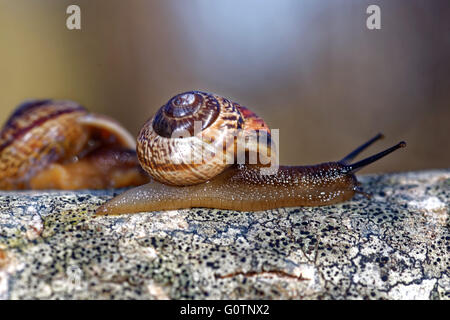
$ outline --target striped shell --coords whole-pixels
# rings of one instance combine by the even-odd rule
[[[270,138],[270,131],[266,124],[250,110],[223,97],[198,91],[192,91],[176,95],[160,108],[154,116],[146,122],[138,136],[137,143],[137,154],[142,167],[155,179],[163,183],[171,185],[190,185],[204,182],[214,177],[232,164],[236,162],[236,150],[238,137],[246,136],[250,132],[265,132]],[[257,143],[250,142],[246,146],[246,152],[259,150]]]
[[[68,161],[83,155],[89,149],[93,133],[100,136],[95,139],[107,142],[113,140],[124,147],[133,149],[135,145],[133,137],[115,121],[107,117],[89,113],[85,108],[72,101],[35,100],[24,103],[18,107],[5,124],[0,134],[0,189],[22,189],[29,188],[29,180],[52,163]]]

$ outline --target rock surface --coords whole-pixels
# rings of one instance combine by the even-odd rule
[[[97,207],[120,191],[38,192],[0,192],[0,299],[207,299],[379,299],[450,299],[450,243],[449,220],[450,170],[429,171],[383,175],[360,176],[363,190],[374,195],[370,200],[357,194],[352,201],[333,206],[310,208],[284,208],[262,212],[240,212],[199,209],[146,213],[119,216],[95,217],[93,213]]]

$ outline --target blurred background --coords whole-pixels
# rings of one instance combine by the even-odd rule
[[[132,0],[60,1],[0,0],[0,122],[4,122],[15,107],[23,100],[33,98],[73,99],[93,111],[110,115],[123,123],[133,134],[137,134],[143,123],[172,96],[183,91],[197,89],[222,95],[249,107],[266,120],[270,127],[280,129],[280,163],[285,164],[311,164],[339,159],[378,132],[383,132],[386,138],[365,152],[364,156],[377,152],[401,140],[406,140],[409,146],[365,169],[364,173],[401,171],[450,167],[449,128],[450,108],[450,5],[448,1],[404,0],[400,1],[324,0],[320,1],[284,0],[172,0],[146,1]],[[66,7],[75,3],[81,7],[81,30],[67,30],[66,25]],[[381,7],[381,30],[368,30],[366,26],[367,8],[371,3]]]

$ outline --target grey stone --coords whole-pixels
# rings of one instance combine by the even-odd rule
[[[379,299],[450,299],[450,243],[449,220],[450,169],[429,171],[393,174],[360,176],[363,190],[374,195],[370,200],[358,194],[350,201],[337,205],[322,207],[283,208],[261,212],[237,212],[222,210],[198,209],[145,213],[116,216],[96,217],[92,214],[98,206],[121,190],[62,192],[0,192],[0,299],[239,299]]]

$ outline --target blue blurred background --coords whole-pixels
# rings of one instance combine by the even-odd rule
[[[146,119],[172,96],[183,91],[198,89],[219,94],[249,107],[266,120],[270,127],[280,129],[280,161],[284,164],[311,164],[338,159],[381,130],[387,138],[370,149],[365,155],[376,152],[401,140],[409,142],[407,148],[367,168],[363,172],[398,171],[450,167],[449,129],[450,107],[450,2],[406,0],[390,1],[336,0],[309,1],[293,0],[172,0],[146,1],[132,0],[60,1],[0,0],[0,89],[0,120],[4,122],[18,102],[31,98],[62,98],[78,101],[91,110],[116,117],[135,135]],[[81,7],[81,30],[70,31],[66,27],[66,7],[75,3]],[[381,7],[381,30],[366,29],[367,8],[371,3]]]

